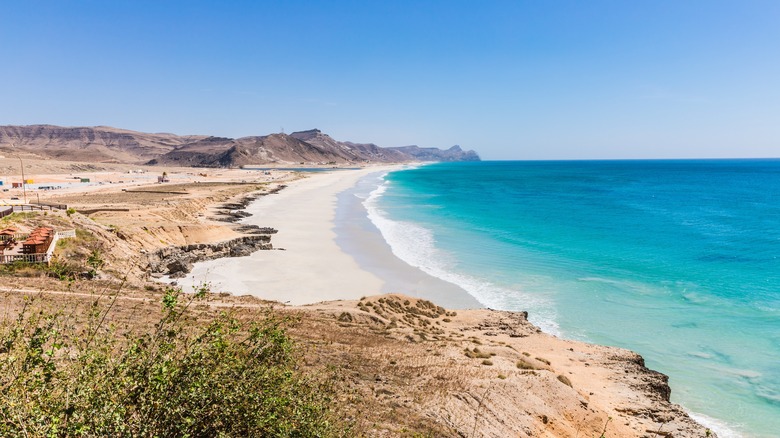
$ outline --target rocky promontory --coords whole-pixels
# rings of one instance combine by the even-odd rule
[[[604,437],[659,438],[668,437],[685,438],[716,437],[715,433],[695,421],[678,405],[671,402],[667,375],[646,368],[642,356],[629,350],[562,339],[545,333],[527,320],[527,313],[481,309],[453,311],[419,298],[393,294],[366,297],[353,301],[336,301],[299,307],[307,316],[295,335],[316,346],[317,357],[306,358],[313,363],[324,363],[345,372],[344,389],[357,401],[350,412],[357,418],[369,418],[371,431],[367,436],[403,436],[402,430],[426,430],[425,436],[502,437],[546,437],[589,438]]]
[[[167,275],[173,278],[181,278],[191,271],[194,263],[209,260],[225,257],[238,257],[247,256],[258,250],[273,250],[270,233],[268,234],[256,234],[244,236],[218,243],[203,243],[180,246],[169,246],[147,254],[143,261],[147,273],[151,276],[158,276]],[[276,232],[276,230],[267,230],[271,232]]]

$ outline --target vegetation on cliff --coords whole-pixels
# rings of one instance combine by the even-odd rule
[[[330,406],[333,391],[329,380],[300,372],[298,364],[300,356],[286,331],[291,319],[267,311],[263,317],[246,324],[227,311],[207,316],[194,310],[193,304],[207,296],[205,287],[185,300],[178,289],[168,288],[163,295],[161,315],[155,324],[140,327],[136,324],[122,328],[110,314],[117,303],[117,295],[97,296],[89,312],[66,313],[47,310],[36,300],[27,300],[16,318],[4,321],[0,327],[0,436],[339,436],[346,429],[334,419]]]

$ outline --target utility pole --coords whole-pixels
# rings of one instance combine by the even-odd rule
[[[21,169],[22,182],[23,194],[24,204],[27,204],[26,197],[26,185],[24,175],[23,163],[20,155],[19,157]]]

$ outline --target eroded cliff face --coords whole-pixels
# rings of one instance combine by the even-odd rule
[[[259,197],[275,194],[287,186],[281,183],[263,184],[226,182],[170,185],[117,192],[96,193],[89,196],[73,195],[57,198],[58,202],[70,205],[76,212],[66,218],[70,227],[82,230],[94,237],[106,262],[101,272],[104,278],[126,278],[135,284],[141,284],[153,276],[169,275],[181,276],[189,272],[193,263],[214,258],[243,256],[258,250],[272,249],[271,236],[277,232],[271,228],[235,223],[249,215],[244,210],[247,205]],[[65,217],[65,212],[58,212],[59,216]]]
[[[494,437],[600,437],[694,437],[715,436],[693,420],[678,406],[669,401],[670,389],[665,375],[646,368],[642,357],[632,351],[563,340],[544,333],[527,321],[526,313],[497,311],[488,309],[449,311],[424,300],[396,295],[367,297],[359,301],[334,302],[301,307],[307,316],[296,334],[314,345],[316,353],[307,358],[313,366],[328,364],[344,371],[347,377],[344,383],[352,393],[356,422],[365,417],[371,436],[396,436],[404,430],[426,430],[434,436]]]
[[[213,243],[203,243],[180,246],[169,246],[147,254],[142,259],[141,265],[144,272],[148,273],[151,277],[167,275],[173,278],[181,278],[190,272],[196,262],[226,257],[238,257],[247,256],[258,250],[268,250],[273,249],[270,234],[262,234],[238,237],[227,241]]]

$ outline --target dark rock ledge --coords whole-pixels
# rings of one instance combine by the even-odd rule
[[[247,256],[258,250],[268,250],[273,249],[270,234],[254,234],[252,235],[244,236],[227,241],[215,243],[192,244],[183,246],[170,246],[145,255],[144,263],[146,272],[152,277],[157,277],[168,275],[173,278],[181,278],[191,271],[194,263],[209,260],[225,257],[236,257]]]
[[[263,196],[266,196],[270,194],[275,194],[288,186],[285,185],[281,185],[267,192],[260,192],[245,196],[240,201],[227,203],[220,206],[221,210],[216,213],[216,215],[221,217],[215,219],[219,221],[235,223],[240,221],[242,219],[251,216],[251,214],[244,211],[251,202]]]
[[[192,270],[194,263],[218,258],[247,256],[258,250],[272,250],[271,235],[277,233],[276,229],[268,227],[260,227],[256,225],[236,225],[233,229],[246,235],[228,241],[213,243],[192,244],[183,246],[172,246],[160,249],[154,252],[145,254],[144,260],[145,270],[149,276],[158,278],[164,275],[168,275],[172,278],[182,278]],[[241,219],[252,215],[243,211],[252,201],[269,194],[276,194],[287,186],[281,185],[269,191],[256,193],[244,197],[237,202],[224,204],[220,208],[227,209],[217,214],[228,216],[217,220],[229,222],[237,222]]]

